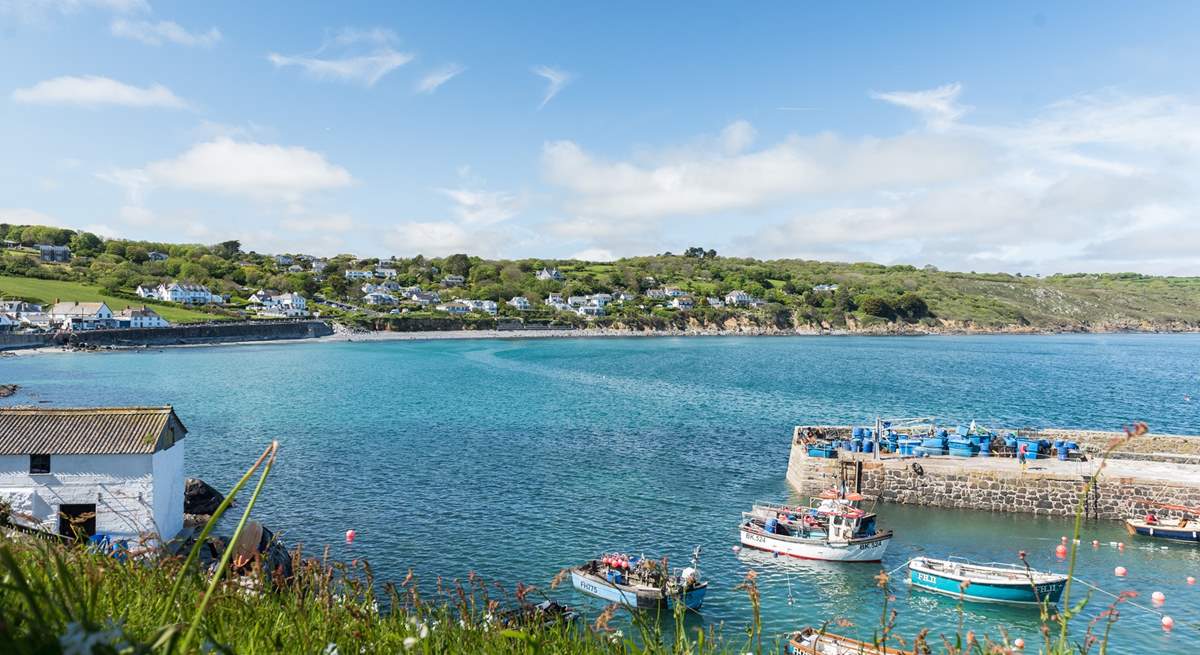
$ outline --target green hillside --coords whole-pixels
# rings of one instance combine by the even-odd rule
[[[322,296],[360,308],[349,312],[325,311],[327,315],[378,327],[382,315],[363,305],[362,281],[346,280],[345,271],[393,268],[397,284],[439,290],[443,299],[462,298],[498,301],[501,317],[607,326],[675,327],[724,325],[730,320],[763,327],[818,326],[834,328],[905,324],[931,329],[1113,330],[1118,329],[1200,329],[1200,277],[1161,277],[1133,273],[1056,275],[1041,277],[993,273],[946,272],[930,267],[721,257],[715,251],[692,247],[680,254],[633,257],[605,263],[547,259],[489,260],[460,253],[446,257],[364,258],[349,254],[328,257],[321,275],[311,269],[310,258],[294,252],[295,263],[264,254],[244,251],[236,240],[212,245],[161,243],[100,238],[89,233],[41,226],[0,225],[0,237],[26,246],[0,251],[0,292],[46,300],[87,293],[82,299],[114,298],[114,307],[126,305],[135,286],[178,280],[205,284],[240,301],[259,287]],[[584,295],[600,293],[633,293],[635,300],[607,306],[605,318],[591,320],[545,306],[547,294]],[[73,256],[69,263],[42,263],[28,246],[37,243],[70,245]],[[694,309],[677,310],[646,292],[675,286],[695,297]],[[740,289],[765,302],[753,308],[710,307],[707,298],[719,298]],[[436,319],[446,315],[402,303],[403,314],[385,318],[388,322]],[[163,310],[171,320],[203,320],[211,317],[185,309]],[[515,296],[527,297],[534,309],[520,312],[505,303]],[[543,267],[557,268],[566,278],[560,281],[536,279]],[[465,284],[450,289],[441,283],[447,275],[463,276]]]
[[[59,300],[66,302],[74,301],[83,302],[104,302],[115,312],[130,306],[140,306],[147,303],[118,297],[107,294],[95,285],[66,281],[7,276],[0,276],[0,299],[21,299],[46,304]],[[173,323],[201,322],[224,318],[220,316],[191,310],[176,306],[161,303],[150,305],[157,313]]]

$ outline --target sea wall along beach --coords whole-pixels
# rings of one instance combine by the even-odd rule
[[[807,495],[844,484],[885,502],[951,508],[1057,516],[1074,516],[1085,482],[1098,471],[1100,449],[1121,433],[1061,430],[1041,432],[1047,438],[1068,438],[1079,442],[1088,456],[1085,461],[1062,461],[1051,458],[1030,460],[1024,468],[1012,457],[962,457],[947,456],[919,457],[839,451],[836,458],[809,457],[805,446],[793,439],[787,474],[788,483],[798,493]],[[1101,473],[1097,484],[1084,502],[1087,517],[1120,520],[1144,513],[1150,502],[1200,507],[1200,467],[1194,454],[1200,438],[1173,436],[1134,439],[1119,447]],[[1158,510],[1165,518],[1174,516],[1170,511]]]

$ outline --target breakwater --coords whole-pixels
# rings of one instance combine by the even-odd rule
[[[1119,445],[1101,471],[1098,456],[1107,445],[1124,434],[1094,431],[1044,430],[1039,434],[1046,439],[1068,439],[1078,442],[1086,457],[1080,461],[1030,460],[1024,468],[1013,457],[920,457],[839,451],[836,458],[810,457],[803,442],[793,437],[787,473],[788,484],[800,494],[811,494],[843,484],[889,503],[1052,516],[1073,516],[1079,506],[1080,494],[1088,480],[1099,473],[1096,483],[1083,502],[1086,517],[1120,520],[1141,514],[1155,503],[1200,507],[1200,438],[1171,435],[1155,435],[1131,439]],[[1170,519],[1173,512],[1159,512]]]
[[[79,346],[118,347],[185,345],[314,338],[333,334],[333,329],[327,322],[316,320],[295,321],[224,322],[175,326],[164,328],[114,329],[64,333],[57,333],[52,344]]]

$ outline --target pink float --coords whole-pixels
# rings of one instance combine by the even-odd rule
[[[1127,571],[1126,567],[1119,566],[1114,569],[1114,574],[1118,577],[1127,577]]]
[[[346,530],[345,537],[347,543],[353,543],[356,537],[356,532],[354,529]]]
[[[1169,631],[1174,627],[1174,621],[1172,617],[1168,616],[1163,616],[1161,620],[1162,625],[1163,629]]]

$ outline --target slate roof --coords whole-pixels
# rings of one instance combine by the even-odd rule
[[[155,407],[66,408],[10,407],[0,408],[0,455],[52,454],[151,454],[170,447],[188,432],[170,406]]]

